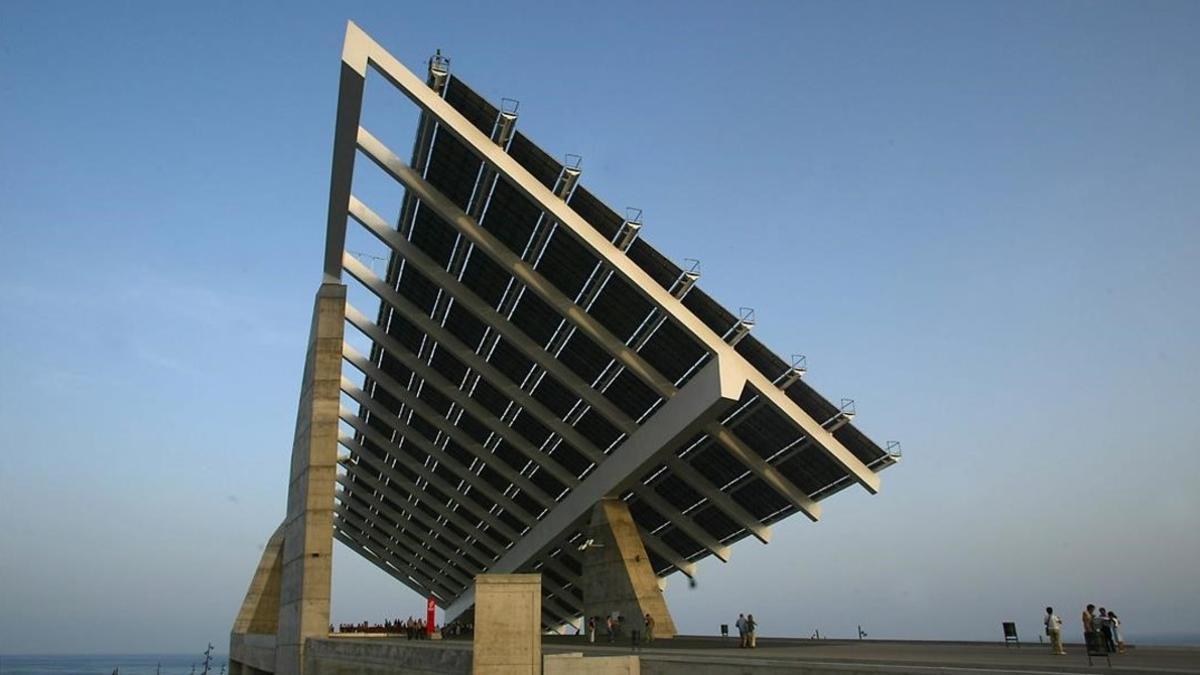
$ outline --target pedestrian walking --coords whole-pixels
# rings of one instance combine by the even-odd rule
[[[756,648],[756,636],[757,624],[752,614],[748,614],[746,620],[746,629],[748,645],[749,648]]]
[[[739,647],[744,649],[747,645],[746,630],[746,620],[744,614],[739,613],[739,616],[735,624],[738,630],[739,636]]]
[[[652,644],[654,641],[654,635],[655,621],[651,614],[646,613],[644,618],[645,640],[647,644]]]
[[[1054,612],[1052,607],[1046,607],[1046,615],[1044,619],[1046,635],[1049,636],[1053,655],[1066,655],[1063,646],[1061,633],[1062,625],[1062,621]]]

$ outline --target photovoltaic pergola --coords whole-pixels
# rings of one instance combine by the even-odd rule
[[[333,536],[409,587],[437,599],[450,621],[473,606],[473,578],[480,573],[541,572],[543,619],[547,627],[575,621],[583,612],[581,549],[590,512],[601,498],[625,501],[656,575],[694,574],[697,561],[711,555],[728,561],[732,544],[750,535],[768,543],[772,524],[797,512],[816,522],[824,499],[854,483],[876,493],[880,471],[898,460],[898,453],[878,446],[851,423],[853,411],[828,401],[805,382],[803,364],[783,360],[751,335],[752,321],[719,305],[696,284],[699,275],[674,263],[639,237],[640,219],[616,213],[580,184],[580,166],[559,162],[516,129],[517,114],[485,100],[451,72],[441,56],[431,59],[426,78],[416,76],[351,23],[343,52],[324,269],[326,284],[358,283],[380,300],[374,317],[346,303],[343,319],[371,341],[368,354],[343,341],[339,443],[349,452],[337,461]],[[411,149],[404,158],[361,125],[364,88],[370,68],[421,110]],[[356,162],[372,162],[405,189],[399,219],[387,220],[351,192]],[[383,277],[345,250],[347,227],[363,227],[390,251]]]

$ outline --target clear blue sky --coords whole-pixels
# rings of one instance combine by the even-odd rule
[[[1200,2],[753,3],[735,10],[730,3],[60,3],[0,2],[0,620],[0,652],[197,651],[209,640],[222,646],[263,543],[283,514],[287,463],[312,297],[319,279],[340,47],[346,19],[353,19],[413,68],[441,47],[457,72],[488,97],[521,100],[521,127],[551,153],[584,156],[584,183],[613,205],[644,208],[647,238],[672,258],[700,258],[704,288],[727,305],[757,309],[756,333],[781,354],[807,353],[812,383],[830,398],[857,398],[860,425],[877,440],[903,440],[905,462],[884,473],[881,495],[851,490],[830,498],[821,524],[794,518],[777,527],[772,545],[743,541],[728,564],[705,561],[695,590],[673,577],[668,599],[683,631],[706,632],[750,610],[768,635],[851,634],[860,622],[874,637],[997,638],[1001,620],[1015,620],[1031,640],[1047,603],[1073,623],[1087,601],[1116,608],[1130,633],[1200,632],[1200,420],[1196,382],[1200,362]],[[419,613],[423,601],[338,545],[335,565],[334,622]]]

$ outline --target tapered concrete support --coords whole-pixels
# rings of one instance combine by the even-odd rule
[[[475,578],[475,625],[473,671],[474,675],[540,675],[542,671],[541,632],[541,574],[483,574]]]
[[[268,541],[244,599],[231,632],[229,654],[231,675],[242,675],[255,669],[273,671],[275,659],[275,636],[277,632],[282,570],[283,529],[281,525]]]
[[[593,509],[588,531],[589,544],[583,555],[583,588],[585,617],[598,617],[597,631],[603,633],[603,617],[611,616],[615,612],[624,617],[623,632],[627,636],[631,630],[643,631],[643,618],[647,613],[655,620],[654,639],[675,637],[676,629],[636,525],[625,501],[614,498],[604,498]]]
[[[330,616],[331,563],[333,539],[333,517],[338,439],[339,405],[346,288],[342,284],[324,283],[317,294],[302,385],[293,444],[286,516],[282,525],[283,537],[281,579],[276,647],[276,674],[300,673],[304,662],[302,650],[306,638],[327,636]]]
[[[275,634],[277,631],[282,569],[283,530],[281,525],[268,541],[236,619],[232,632],[236,634]]]

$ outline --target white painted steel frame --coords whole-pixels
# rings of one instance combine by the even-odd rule
[[[878,491],[878,477],[828,432],[670,294],[523,168],[351,22],[347,28],[339,103],[325,269],[327,277],[352,267],[344,253],[346,219],[335,216],[338,205],[378,235],[383,234],[362,218],[365,209],[349,192],[356,144],[404,184],[411,194],[436,211],[463,236],[548,302],[575,326],[611,353],[620,364],[668,399],[660,413],[691,388],[691,383],[679,391],[665,378],[518,257],[493,238],[359,126],[362,86],[368,65],[373,67],[484,161],[486,166],[508,181],[551,218],[570,231],[610,269],[615,271],[707,348],[722,382],[739,391],[747,384],[794,424],[819,448],[869,491]],[[715,422],[712,415],[701,415],[712,435],[750,469],[812,519],[819,517],[819,507],[750,449],[738,446],[735,436]],[[516,568],[537,556],[566,527],[554,510],[489,569]],[[679,476],[763,542],[770,539],[770,531],[710,483],[697,481],[697,472],[689,466]],[[628,434],[643,437],[662,433],[664,422],[657,413],[640,429],[623,415],[587,384],[577,390],[587,403]],[[628,462],[613,462],[611,457],[567,496],[563,503],[602,496],[597,475],[628,468]],[[530,341],[524,345],[508,335],[504,336],[552,375],[565,369],[555,358]],[[679,559],[658,538],[643,533],[648,546],[690,574],[695,566]],[[650,457],[667,460],[673,470],[687,463],[662,457],[662,446],[650,452]],[[509,324],[501,318],[494,323],[485,315],[479,317],[498,331]],[[410,262],[415,248],[410,245],[396,252]],[[470,603],[464,594],[452,605],[464,610]],[[632,436],[614,452],[614,457],[633,441]],[[559,531],[549,532],[551,518],[556,521]],[[379,288],[351,271],[372,290]],[[526,407],[540,422],[545,415]],[[628,470],[623,481],[633,480]],[[582,443],[580,452],[591,449]]]
[[[363,31],[351,22],[347,29],[342,61],[364,77],[370,65],[421,108],[439,121],[443,129],[457,138],[541,209],[567,228],[590,250],[708,348],[714,355],[743,364],[747,380],[775,408],[815,441],[820,448],[870,492],[878,492],[879,477],[754,367],[673,296],[520,165]],[[469,226],[462,233],[539,295],[545,290],[552,298],[557,291],[506,247],[481,232],[464,212],[465,223],[442,217],[457,229],[460,224]],[[674,386],[622,344],[615,356],[640,379],[661,392]],[[598,322],[572,304],[558,308],[561,315],[578,322],[578,327],[599,343],[608,332]],[[404,165],[411,174],[403,183],[428,205],[438,210],[435,195],[421,195],[423,178]],[[357,133],[358,146],[366,152],[373,137],[365,138],[360,127]]]

